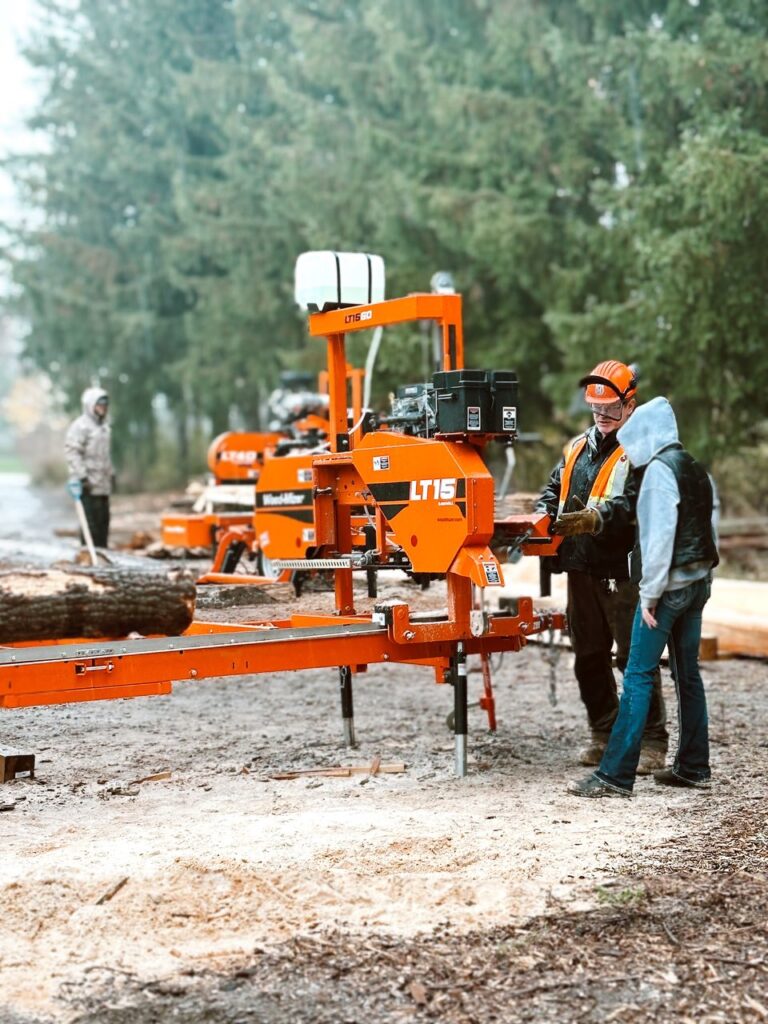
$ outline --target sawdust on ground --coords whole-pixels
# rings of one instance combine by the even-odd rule
[[[463,781],[452,777],[453,739],[445,721],[453,696],[423,668],[375,667],[354,682],[358,750],[342,749],[337,679],[329,671],[177,684],[171,697],[2,713],[2,745],[37,753],[37,777],[0,786],[0,803],[16,801],[14,810],[0,815],[0,1020],[5,1024],[112,1024],[385,1021],[768,1020],[768,963],[765,780],[768,763],[768,663],[735,659],[706,664],[715,783],[711,793],[668,792],[642,779],[633,801],[579,801],[564,794],[565,783],[582,772],[573,759],[585,731],[568,652],[555,665],[557,705],[551,705],[548,651],[532,646],[495,667],[499,731],[491,737],[480,708],[470,710],[470,775]],[[119,495],[114,502],[116,541],[127,543],[133,530],[155,528],[163,497]],[[272,781],[275,771],[342,764],[371,765],[376,759],[408,766],[403,774]],[[211,611],[211,595],[199,616],[219,620],[284,617],[291,590],[275,587],[272,600]],[[443,591],[391,583],[383,589],[419,608],[442,606]],[[326,609],[330,595],[319,589],[303,596],[301,611]],[[667,672],[665,682],[674,740],[675,699]],[[475,672],[469,680],[472,700],[482,691]]]
[[[534,645],[494,666],[499,731],[489,735],[484,711],[471,708],[469,778],[453,777],[453,737],[445,722],[453,700],[449,687],[435,686],[428,668],[376,666],[354,680],[358,750],[342,750],[337,677],[328,671],[178,683],[170,697],[23,710],[3,714],[3,745],[37,753],[37,778],[2,786],[2,798],[18,801],[2,818],[3,854],[0,864],[0,1019],[28,1024],[33,1021],[150,1022],[177,1018],[169,1003],[203,978],[234,977],[258,956],[292,957],[302,979],[302,941],[327,950],[375,943],[386,964],[385,944],[457,941],[477,948],[480,936],[550,918],[593,920],[612,891],[625,892],[624,879],[678,870],[681,849],[687,869],[726,872],[740,868],[738,848],[731,863],[703,864],[727,815],[761,813],[767,760],[768,664],[756,661],[719,661],[703,666],[710,707],[715,784],[710,794],[667,790],[641,779],[633,801],[584,801],[567,796],[564,784],[581,773],[574,756],[586,732],[567,651],[555,666],[557,704],[550,703],[549,650]],[[220,1016],[184,1016],[184,1020],[358,1020],[355,1009],[321,1016],[315,998],[252,1016],[219,992]],[[414,989],[396,965],[386,982],[391,1000],[369,1019],[400,1020],[438,1011],[435,993]],[[274,781],[268,775],[279,770],[375,762],[407,764],[402,774]],[[387,593],[424,606],[444,600],[439,584],[424,594],[410,583],[391,583]],[[278,605],[204,613],[209,619],[272,617]],[[330,594],[308,594],[301,610],[328,604]],[[675,700],[668,672],[665,684],[674,732]],[[480,697],[481,676],[470,675],[471,700]]]

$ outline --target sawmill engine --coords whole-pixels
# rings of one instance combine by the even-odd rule
[[[391,413],[384,418],[385,425],[407,435],[424,438],[432,437],[437,433],[444,435],[494,435],[498,440],[511,442],[517,436],[518,382],[515,371],[459,369],[435,372],[432,382],[400,386],[391,400]]]
[[[289,430],[294,423],[311,415],[328,417],[328,395],[317,392],[316,377],[310,374],[290,373],[281,373],[280,386],[271,393],[268,399],[268,407],[271,430]]]
[[[426,438],[434,436],[435,429],[434,385],[431,382],[405,385],[397,388],[396,394],[390,397],[391,409],[389,414],[382,417],[382,423],[390,428],[411,436]]]

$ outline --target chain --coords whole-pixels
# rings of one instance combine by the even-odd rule
[[[554,707],[558,705],[557,684],[557,666],[562,653],[559,646],[555,642],[555,629],[550,626],[548,639],[547,643],[540,645],[543,656],[549,667],[549,702]]]

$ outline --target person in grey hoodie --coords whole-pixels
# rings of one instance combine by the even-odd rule
[[[111,456],[111,432],[108,417],[109,396],[101,387],[89,387],[82,394],[82,414],[70,424],[66,434],[64,447],[70,479],[70,489],[75,486],[80,495],[95,547],[107,547],[110,518],[110,496],[113,489],[114,471]]]
[[[631,644],[618,715],[599,767],[590,775],[567,786],[570,793],[583,797],[632,796],[643,731],[649,708],[653,676],[667,645],[678,698],[679,737],[677,752],[672,766],[653,773],[658,784],[709,789],[710,779],[707,705],[698,662],[702,611],[710,595],[712,570],[719,560],[712,523],[713,507],[712,483],[705,469],[680,445],[674,412],[666,398],[659,397],[638,408],[618,432],[618,438],[640,479],[637,507],[638,539],[631,556],[631,576],[639,582],[639,601],[633,624]]]

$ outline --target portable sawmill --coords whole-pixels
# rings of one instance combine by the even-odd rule
[[[273,457],[301,448],[308,452],[328,436],[327,372],[323,371],[319,376],[299,371],[285,371],[280,374],[279,386],[270,394],[268,402],[269,426],[268,431],[227,431],[214,438],[207,451],[208,482],[189,511],[166,512],[161,519],[161,539],[166,548],[212,549],[217,571],[232,572],[232,552],[226,546],[217,554],[220,539],[234,527],[252,528],[257,491],[265,463]],[[248,551],[254,558],[260,554],[258,544],[249,536]],[[312,465],[307,461],[310,479]]]
[[[534,611],[532,598],[521,597],[498,613],[484,609],[481,594],[503,583],[503,570],[493,551],[504,545],[532,555],[554,554],[560,538],[549,536],[549,517],[537,514],[494,520],[494,481],[480,453],[493,439],[512,444],[517,431],[517,380],[512,372],[463,369],[462,299],[459,294],[414,294],[388,301],[383,300],[383,264],[380,258],[361,254],[310,253],[298,258],[296,269],[296,297],[309,312],[309,335],[326,341],[330,426],[328,450],[311,453],[311,510],[315,540],[311,558],[300,561],[334,574],[333,607],[325,614],[295,614],[286,619],[232,625],[195,621],[182,635],[27,643],[0,648],[0,707],[9,708],[171,693],[173,681],[271,673],[291,670],[335,668],[339,674],[345,737],[354,740],[352,678],[372,664],[391,663],[430,667],[437,682],[452,685],[456,775],[467,775],[467,656],[520,650],[530,636],[565,627],[562,613]],[[428,437],[381,427],[369,432],[349,422],[345,341],[351,333],[375,327],[431,320],[440,331],[442,364],[427,390],[434,421]],[[406,602],[382,602],[363,614],[354,607],[353,573],[360,568],[374,573],[396,567],[446,580],[447,610],[428,614],[413,613]]]
[[[327,448],[330,426],[328,419],[328,372],[323,370],[318,376],[317,390],[312,392],[279,389],[270,397],[270,405],[282,426],[282,434],[263,448],[257,464],[247,469],[251,476],[252,509],[248,516],[213,516],[214,559],[210,570],[197,579],[199,584],[257,584],[293,580],[297,595],[305,577],[318,569],[308,566],[305,571],[281,568],[280,560],[312,559],[316,552],[313,506],[313,455]],[[362,425],[362,394],[363,370],[347,365],[346,374],[351,405],[349,411],[354,422]],[[255,574],[236,570],[243,557],[255,563]],[[220,435],[219,446],[226,438],[229,444],[244,446],[238,439],[249,435]],[[240,455],[241,473],[246,458]],[[209,453],[209,465],[215,459]]]

